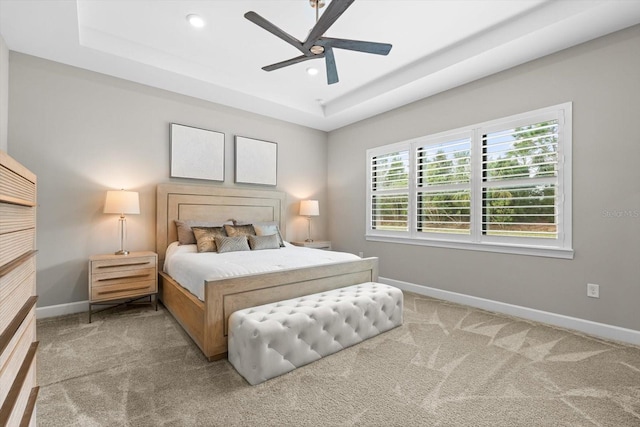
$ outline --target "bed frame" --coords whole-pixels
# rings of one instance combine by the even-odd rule
[[[200,300],[162,271],[166,249],[170,243],[178,239],[174,219],[184,219],[203,220],[221,222],[232,218],[239,221],[278,221],[283,236],[286,240],[285,193],[274,191],[228,188],[216,186],[172,184],[159,184],[157,188],[157,226],[156,245],[159,261],[159,297],[164,306],[168,309],[210,361],[226,357],[227,351],[227,325],[230,314],[237,310],[365,282],[376,281],[378,274],[378,258],[370,258],[311,267],[214,280],[205,282],[205,302]]]

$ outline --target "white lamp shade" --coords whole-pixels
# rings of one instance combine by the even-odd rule
[[[118,214],[140,214],[139,200],[139,196],[138,192],[119,190],[115,190],[113,191],[107,191],[104,209],[103,213]]]
[[[301,216],[319,216],[319,205],[317,200],[304,200],[300,202],[300,212],[299,212]]]

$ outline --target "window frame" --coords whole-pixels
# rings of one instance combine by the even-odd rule
[[[372,241],[398,243],[448,248],[571,259],[575,256],[572,244],[572,157],[572,102],[552,106],[510,116],[370,149],[366,150],[367,171],[366,186],[366,225],[365,240]],[[547,239],[535,237],[491,236],[482,233],[482,191],[483,187],[482,172],[482,136],[491,132],[540,123],[549,120],[558,120],[557,175],[557,225],[558,239]],[[454,140],[468,135],[471,139],[471,173],[469,186],[471,191],[470,234],[455,234],[417,231],[418,194],[425,189],[417,186],[417,148]],[[371,162],[374,157],[405,150],[409,150],[409,202],[407,223],[408,231],[379,230],[372,227],[372,198],[376,193],[372,188]]]

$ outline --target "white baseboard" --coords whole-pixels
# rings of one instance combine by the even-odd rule
[[[429,287],[387,278],[379,277],[378,281],[404,290],[422,295],[486,310],[514,316],[581,332],[603,338],[627,343],[640,346],[640,331],[620,327],[544,311],[500,302]]]
[[[41,307],[36,308],[36,318],[38,319],[58,316],[83,312],[87,312],[89,309],[89,301],[82,301],[56,305]]]
[[[453,292],[396,280],[382,277],[378,277],[378,281],[411,292],[426,296],[466,305],[477,308],[509,315],[582,332],[591,335],[640,346],[640,331],[620,327],[525,307],[500,302]],[[88,301],[70,303],[36,308],[36,315],[38,319],[89,311]]]

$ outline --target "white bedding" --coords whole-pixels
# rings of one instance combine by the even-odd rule
[[[288,243],[280,249],[218,253],[212,252],[197,253],[197,245],[179,245],[174,241],[167,249],[165,257],[164,271],[201,300],[204,300],[204,281],[219,278],[224,278],[248,274],[254,274],[293,268],[297,268],[359,259],[359,257],[349,253],[328,251],[294,246]]]

